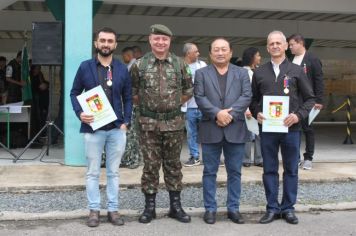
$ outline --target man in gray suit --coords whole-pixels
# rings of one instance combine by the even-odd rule
[[[225,38],[217,38],[210,43],[209,51],[212,64],[196,71],[194,87],[195,100],[203,115],[199,127],[199,140],[202,145],[202,153],[204,166],[203,177],[203,192],[204,204],[206,211],[204,215],[204,221],[209,224],[214,224],[216,220],[216,216],[217,206],[215,197],[216,191],[216,177],[218,170],[221,153],[224,152],[225,166],[227,173],[227,185],[228,195],[227,202],[228,218],[234,222],[241,224],[245,222],[239,212],[239,203],[241,188],[241,169],[244,153],[244,146],[246,141],[248,141],[250,136],[245,123],[244,113],[249,105],[251,100],[251,87],[247,70],[236,66],[229,63],[232,56],[232,51],[230,43]]]

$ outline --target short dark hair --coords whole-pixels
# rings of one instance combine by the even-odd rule
[[[131,47],[126,47],[124,48],[123,48],[121,52],[122,52],[122,54],[129,52],[133,52],[133,48]]]
[[[16,58],[23,56],[22,55],[22,51],[18,51],[17,56],[16,54]]]
[[[218,38],[214,38],[209,45],[209,51],[210,53],[212,49],[212,45],[215,41],[219,40],[223,40],[227,42],[231,51],[231,48],[232,50],[230,42],[225,38],[223,37],[216,37]]]
[[[252,64],[254,57],[259,51],[257,48],[253,47],[250,47],[245,50],[244,51],[242,57],[242,66],[250,66]]]
[[[134,52],[138,52],[142,53],[142,50],[139,46],[135,45],[131,47]]]
[[[5,63],[7,59],[5,58],[7,57],[1,56],[0,57],[0,61],[5,61]]]
[[[292,34],[292,35],[288,37],[287,42],[290,42],[288,41],[293,40],[297,42],[298,43],[302,43],[304,47],[305,45],[305,41],[304,37],[300,34]]]
[[[106,27],[104,27],[100,29],[95,33],[95,40],[99,39],[98,38],[98,36],[101,32],[110,33],[111,33],[115,35],[115,41],[117,41],[117,34],[112,28]]]

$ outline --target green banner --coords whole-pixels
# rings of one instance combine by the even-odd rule
[[[29,65],[27,48],[27,44],[25,42],[25,44],[22,51],[22,55],[21,72],[21,79],[24,83],[24,85],[22,88],[22,100],[25,101],[32,100],[32,92],[30,80],[29,69]]]

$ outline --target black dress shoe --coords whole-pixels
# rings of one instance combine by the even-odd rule
[[[285,219],[287,223],[294,224],[298,224],[299,221],[294,212],[291,211],[289,212],[282,213],[282,218],[284,218]]]
[[[233,222],[239,224],[243,224],[245,223],[243,218],[241,214],[237,211],[235,212],[228,212],[228,218]]]
[[[264,216],[259,220],[259,223],[263,224],[267,224],[270,223],[276,219],[280,219],[280,215],[279,213],[267,212],[266,212]]]
[[[250,167],[251,165],[251,163],[243,163],[243,166],[246,167]]]
[[[206,211],[203,218],[205,222],[205,223],[210,224],[214,224],[216,221],[216,212]]]

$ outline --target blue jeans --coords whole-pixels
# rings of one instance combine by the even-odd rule
[[[227,172],[227,190],[228,192],[226,205],[229,212],[239,211],[239,204],[241,189],[241,169],[244,153],[244,144],[240,144],[230,143],[225,140],[221,141],[223,142],[212,144],[202,144],[203,160],[204,167],[203,174],[203,190],[204,206],[207,211],[216,212],[217,210],[217,205],[215,197],[216,193],[216,179],[219,166],[221,153],[224,152],[225,163],[225,167]]]
[[[264,166],[263,180],[267,202],[267,211],[276,213],[294,211],[294,207],[297,198],[298,180],[298,165],[300,148],[300,131],[291,131],[288,133],[261,133],[261,147]],[[278,203],[279,180],[279,175],[278,171],[279,165],[278,155],[279,147],[281,148],[282,159],[284,172],[283,173],[283,194],[281,204]]]
[[[198,139],[198,124],[202,118],[202,114],[199,109],[195,108],[188,108],[186,114],[186,119],[187,139],[188,145],[190,153],[190,156],[196,158],[194,159],[199,159],[199,145],[197,141]]]
[[[105,146],[106,158],[106,166],[107,186],[106,190],[107,196],[107,207],[108,211],[118,211],[119,177],[119,167],[121,159],[125,149],[126,141],[126,132],[118,128],[107,131],[99,130],[93,133],[84,133],[85,151],[87,161],[86,184],[86,188],[89,210],[100,210],[100,199],[99,181],[101,170],[101,160],[103,150]]]

